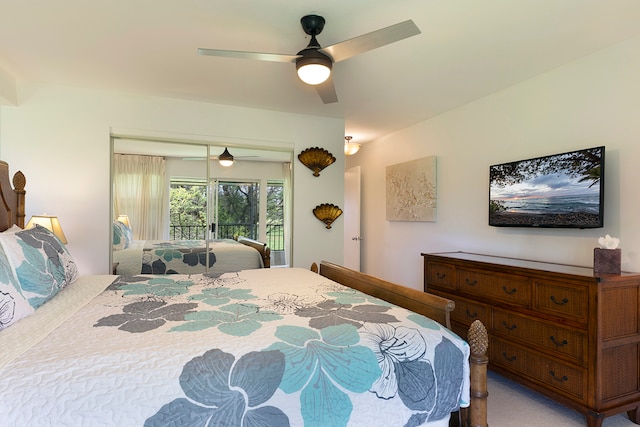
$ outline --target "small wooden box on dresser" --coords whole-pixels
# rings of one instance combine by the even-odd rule
[[[463,337],[472,321],[479,319],[486,325],[489,333],[489,368],[585,414],[588,427],[600,427],[605,417],[626,411],[633,422],[640,423],[640,274],[630,274],[594,276],[592,268],[460,252],[424,254],[424,290],[454,300],[456,306],[451,315],[452,329]]]

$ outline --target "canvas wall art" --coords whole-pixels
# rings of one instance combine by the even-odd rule
[[[437,202],[436,191],[436,156],[427,157],[398,164],[387,166],[386,171],[386,220],[391,221],[414,221],[435,222]]]

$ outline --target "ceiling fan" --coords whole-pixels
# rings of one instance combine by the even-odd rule
[[[357,55],[404,39],[419,34],[420,31],[413,21],[409,20],[396,24],[323,48],[319,44],[315,37],[322,32],[326,21],[322,16],[314,15],[305,15],[300,21],[304,32],[309,35],[311,39],[308,46],[294,55],[254,52],[198,48],[198,54],[205,55],[279,62],[295,63],[299,76],[303,82],[315,86],[324,104],[333,103],[338,101],[331,75],[332,63],[343,61]]]

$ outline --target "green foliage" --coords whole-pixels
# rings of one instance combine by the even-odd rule
[[[502,203],[498,201],[492,200],[490,200],[489,205],[489,209],[490,213],[494,213],[502,211],[505,211],[506,209]]]
[[[202,226],[206,226],[206,209],[207,203],[206,190],[206,186],[202,185],[172,185],[170,191],[170,224],[174,226],[191,226],[195,225]]]
[[[258,239],[259,211],[259,184],[253,183],[221,182],[218,186],[218,238],[232,238],[238,235],[243,235],[254,239]],[[207,229],[207,188],[205,184],[173,184],[170,189],[170,225],[176,229],[176,239],[187,238],[180,234],[181,227],[198,227],[201,234]],[[266,222],[267,232],[267,243],[272,250],[283,250],[284,238],[282,234],[284,229],[284,191],[282,182],[269,182],[267,188],[267,218]],[[196,238],[204,238],[203,234]]]
[[[278,183],[269,183],[267,190],[267,224],[282,224],[284,216],[284,206],[283,185]]]
[[[493,184],[500,186],[506,186],[521,182],[539,174],[543,170],[547,173],[557,173],[561,171],[568,172],[569,176],[574,177],[580,177],[580,182],[587,181],[591,181],[590,187],[594,185],[600,181],[600,158],[598,148],[582,151],[569,153],[559,156],[538,158],[525,161],[504,164],[496,166],[491,169],[491,174],[490,179]]]

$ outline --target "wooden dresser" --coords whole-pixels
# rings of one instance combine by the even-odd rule
[[[634,423],[640,423],[640,274],[604,275],[596,278],[591,268],[459,252],[424,254],[424,290],[454,300],[456,305],[451,315],[452,330],[464,337],[471,322],[479,318],[489,330],[489,368],[585,414],[588,427],[600,427],[605,417],[626,411]]]

